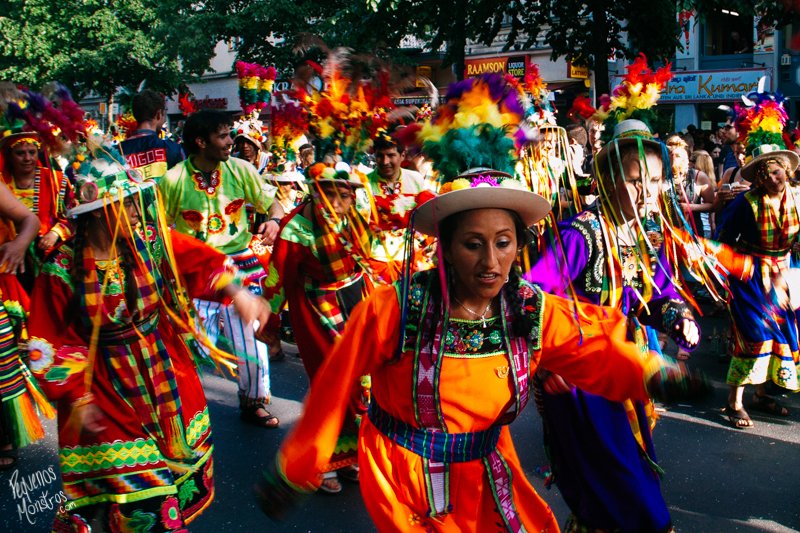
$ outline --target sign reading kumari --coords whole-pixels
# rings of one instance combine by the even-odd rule
[[[763,76],[769,76],[769,71],[765,69],[743,69],[732,71],[718,71],[676,72],[675,76],[667,85],[660,98],[659,103],[692,103],[712,101],[725,101],[738,100],[741,96],[757,89],[759,79]]]

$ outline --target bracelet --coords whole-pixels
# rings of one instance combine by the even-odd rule
[[[280,225],[282,220],[281,218],[276,217],[272,217],[268,220],[270,221],[274,221],[276,224]]]
[[[90,392],[86,392],[81,396],[77,399],[71,403],[71,407],[74,409],[94,402],[94,395]]]

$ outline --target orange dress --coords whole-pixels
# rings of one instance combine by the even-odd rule
[[[394,441],[375,425],[371,416],[362,420],[359,437],[360,485],[365,504],[380,531],[528,531],[559,531],[555,516],[526,479],[506,425],[500,427],[496,449],[510,478],[506,493],[494,488],[487,473],[490,464],[483,459],[449,463],[447,485],[449,504],[447,513],[430,513],[429,503],[430,487],[427,460]],[[347,383],[366,373],[372,374],[373,400],[394,420],[418,428],[414,350],[406,350],[398,357],[394,356],[401,336],[401,307],[396,286],[381,286],[355,310],[339,340],[312,383],[304,414],[278,452],[277,472],[297,491],[312,491],[320,484],[320,474],[335,445],[350,398],[347,387],[327,387],[325,383]],[[615,309],[583,304],[579,328],[570,301],[535,291],[540,349],[528,351],[528,377],[532,377],[540,363],[582,388],[616,401],[628,398],[647,399],[644,381],[648,364],[635,345],[626,341],[626,318]],[[516,381],[507,348],[471,357],[470,337],[460,350],[443,350],[436,386],[440,417],[450,434],[490,431],[518,400]],[[472,324],[479,333],[480,321]],[[512,516],[512,525],[503,517]]]

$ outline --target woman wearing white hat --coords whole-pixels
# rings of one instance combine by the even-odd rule
[[[109,145],[97,152],[106,154],[83,166],[78,180],[80,204],[67,213],[76,220],[76,238],[56,251],[45,264],[32,292],[29,352],[30,366],[45,393],[57,407],[61,471],[67,502],[62,507],[53,529],[88,526],[99,531],[126,530],[135,520],[150,523],[151,531],[180,531],[209,504],[213,495],[213,466],[210,422],[204,393],[194,364],[202,360],[196,342],[208,343],[193,316],[189,296],[231,300],[245,319],[265,323],[270,313],[262,301],[234,282],[235,272],[226,256],[197,240],[169,230],[163,220],[149,218],[157,209],[145,209],[153,200],[152,181],[144,182]]]

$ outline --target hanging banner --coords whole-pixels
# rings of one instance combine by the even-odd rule
[[[753,53],[770,53],[774,52],[775,46],[775,27],[763,19],[762,17],[756,16],[755,19]]]
[[[694,10],[690,9],[684,9],[677,13],[678,24],[680,29],[680,44],[682,48],[676,48],[676,59],[691,59],[695,57],[696,23],[696,14]]]

